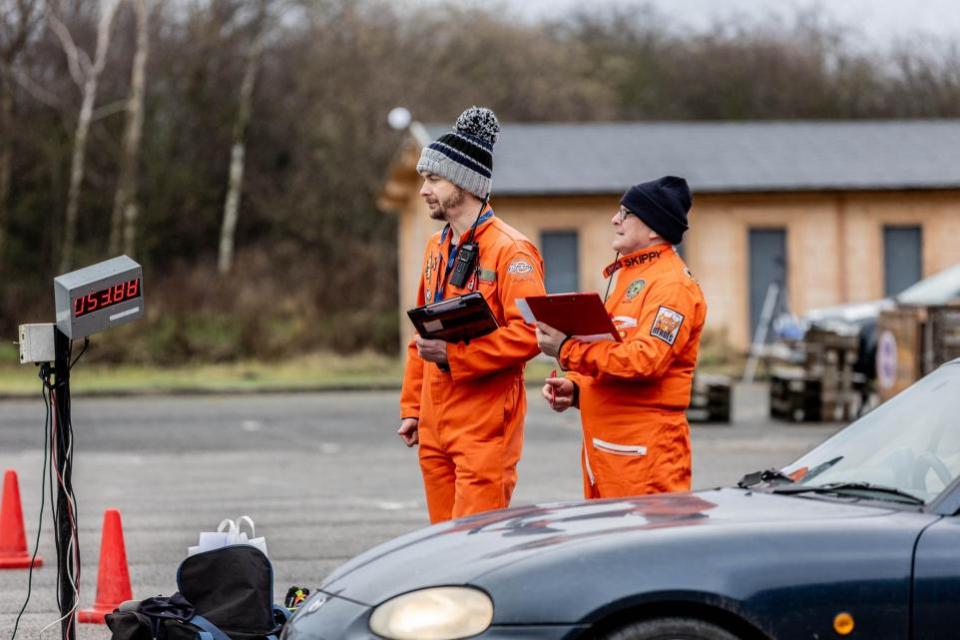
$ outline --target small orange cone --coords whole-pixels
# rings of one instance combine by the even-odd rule
[[[120,513],[115,509],[107,509],[104,514],[98,576],[96,600],[92,608],[78,611],[78,620],[81,623],[105,624],[104,614],[113,612],[122,602],[133,599],[123,537]]]
[[[42,558],[38,556],[32,563],[31,558],[27,551],[25,531],[20,498],[18,480],[16,472],[11,469],[6,469],[4,477],[2,505],[0,508],[0,569],[19,568],[27,568],[42,565]]]

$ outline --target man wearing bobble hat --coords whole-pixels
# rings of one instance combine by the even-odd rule
[[[544,293],[542,260],[536,247],[523,235],[495,216],[489,202],[492,181],[493,149],[501,127],[490,109],[473,107],[461,113],[453,129],[423,149],[417,168],[424,181],[419,193],[428,206],[430,218],[447,224],[428,241],[418,285],[417,306],[480,291],[497,319],[498,330],[468,343],[451,343],[417,337],[410,343],[401,396],[401,424],[397,432],[408,447],[417,445],[430,519],[433,523],[508,506],[517,480],[516,467],[521,455],[526,402],[523,380],[524,364],[539,351],[533,328],[525,323],[514,300]],[[458,260],[469,266],[461,283],[453,267]]]
[[[633,186],[625,193],[611,221],[617,259],[604,270],[604,275],[617,281],[605,304],[620,332],[622,341],[584,342],[541,323],[536,333],[543,353],[557,358],[566,377],[548,379],[541,393],[555,411],[564,411],[572,406],[580,409],[584,437],[582,459],[585,498],[608,498],[690,489],[691,473],[690,435],[685,413],[690,401],[692,380],[707,308],[701,289],[672,245],[680,244],[693,198],[684,178],[669,176]]]

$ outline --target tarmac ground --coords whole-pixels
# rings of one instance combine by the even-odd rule
[[[82,567],[80,607],[91,607],[95,596],[103,511],[111,507],[120,510],[134,597],[169,595],[176,591],[176,569],[201,530],[214,530],[221,519],[250,515],[266,539],[275,574],[275,601],[281,600],[289,585],[315,586],[337,565],[380,542],[428,524],[415,451],[404,447],[397,436],[397,393],[376,391],[313,394],[179,397],[75,398],[72,405],[75,443],[73,484],[78,502]],[[841,427],[835,424],[785,424],[767,419],[766,386],[760,384],[735,388],[733,423],[692,426],[694,489],[733,484],[746,472],[785,465]],[[537,390],[530,388],[524,453],[513,505],[581,498],[579,414],[573,411],[555,415],[540,401]],[[41,504],[44,407],[39,391],[35,400],[0,401],[0,469],[13,468],[18,474],[28,541],[32,552]],[[60,637],[59,623],[39,632],[57,620],[55,550],[48,512],[39,542],[44,565],[33,572],[31,601],[19,624],[19,638]],[[0,637],[9,638],[27,592],[27,570],[4,570],[0,572]],[[109,638],[109,631],[102,625],[79,625],[78,638]]]

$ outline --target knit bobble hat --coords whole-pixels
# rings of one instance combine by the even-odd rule
[[[688,229],[687,216],[692,203],[692,195],[685,179],[673,176],[667,176],[656,180],[639,184],[628,189],[621,199],[620,204],[638,217],[650,228],[673,245],[680,244],[684,232]]]
[[[417,167],[417,173],[430,173],[444,178],[482,199],[488,196],[492,187],[493,147],[500,131],[500,125],[493,111],[486,108],[474,106],[464,111],[458,118],[452,131],[446,133],[423,149]]]

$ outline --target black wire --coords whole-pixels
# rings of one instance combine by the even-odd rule
[[[474,239],[476,228],[489,201],[490,196],[491,195],[487,194],[482,201],[480,209],[474,222],[470,230],[470,235],[467,239],[466,244],[472,243]]]
[[[612,282],[614,274],[616,270],[611,274],[608,280],[608,284],[606,290],[603,300],[604,305],[607,300]],[[618,260],[620,254],[617,250],[615,257],[614,264]]]
[[[90,342],[88,337],[84,337],[84,343],[83,347],[81,351],[76,358],[70,363],[69,367],[72,371],[73,366],[79,361],[84,354],[88,347]],[[71,342],[71,353],[72,351],[72,340]]]
[[[48,380],[44,378],[49,375],[48,363],[41,366],[39,375],[44,384],[41,390],[45,405],[44,448],[43,465],[41,475],[41,501],[36,539],[28,573],[28,587],[25,600],[17,616],[10,640],[15,640],[21,618],[29,603],[32,593],[32,581],[33,571],[38,553],[42,528],[49,454],[49,440],[51,417],[51,407],[48,395]]]

